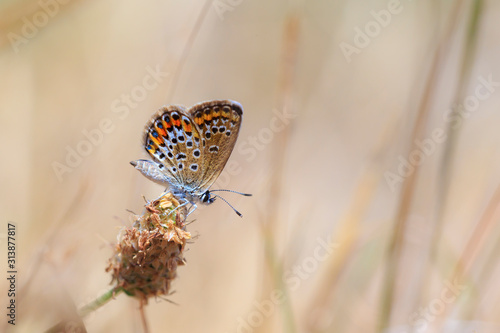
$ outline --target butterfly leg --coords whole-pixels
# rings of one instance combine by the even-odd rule
[[[169,193],[168,188],[160,195],[160,196],[153,200],[151,201],[155,202],[153,201],[158,201],[168,193]]]
[[[191,202],[191,206],[188,210],[188,213],[186,217],[187,217],[197,209],[197,204],[193,202]]]
[[[169,213],[169,216],[178,209],[185,206],[190,203],[188,200],[184,199],[186,201],[184,202],[178,206]],[[189,211],[188,209],[188,213],[186,217],[189,215]]]

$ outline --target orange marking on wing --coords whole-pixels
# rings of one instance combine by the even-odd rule
[[[149,150],[148,148],[146,148],[150,154],[154,154],[156,150],[153,146],[150,146]]]
[[[158,146],[164,142],[162,137],[158,136],[156,139],[150,132],[149,137],[157,146]]]
[[[163,144],[164,142],[164,140],[162,136],[157,136],[159,137],[155,139],[160,143],[158,144]]]
[[[164,127],[164,128],[168,129],[172,127],[172,126],[171,122],[167,122],[169,123],[165,122],[162,118],[162,123]]]
[[[157,131],[161,137],[166,137],[166,133],[165,130],[157,127],[155,127]]]
[[[212,115],[210,114],[204,114],[204,118],[205,122],[210,122],[212,119]]]
[[[181,123],[180,119],[178,120],[173,120],[172,118],[172,121],[173,125],[177,127],[181,125]]]
[[[195,120],[196,124],[200,125],[204,123],[202,122],[204,122],[203,117],[199,116],[201,117],[196,117]]]
[[[187,132],[192,132],[192,129],[191,124],[189,124],[184,122],[183,125],[184,131]]]

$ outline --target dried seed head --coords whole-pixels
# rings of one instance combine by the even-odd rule
[[[120,234],[113,254],[105,271],[111,271],[112,277],[112,284],[122,288],[127,294],[138,298],[145,304],[150,296],[168,295],[171,282],[176,276],[177,265],[184,265],[183,252],[186,242],[191,236],[189,232],[185,231],[185,222],[187,211],[186,206],[180,206],[179,202],[171,193],[167,193],[159,199],[149,203],[145,207],[145,212],[137,218],[132,227],[125,227]]]

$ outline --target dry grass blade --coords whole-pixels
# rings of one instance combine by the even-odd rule
[[[390,323],[390,319],[394,304],[394,290],[398,277],[401,264],[402,253],[404,245],[404,235],[406,231],[406,225],[413,199],[416,182],[419,172],[419,167],[417,164],[414,171],[404,180],[398,211],[395,218],[395,223],[394,232],[388,250],[388,255],[382,300],[382,311],[380,319],[379,329],[381,330],[387,327]],[[463,0],[456,2],[450,15],[449,23],[437,48],[433,57],[428,79],[425,85],[424,92],[418,110],[417,116],[413,130],[409,139],[410,145],[410,152],[418,148],[414,142],[423,136],[426,124],[429,117],[431,101],[436,90],[437,82],[450,46],[450,42],[458,23],[459,14],[464,2]]]
[[[181,74],[185,63],[190,53],[195,40],[199,32],[203,22],[209,10],[212,5],[213,0],[206,0],[198,16],[190,34],[187,40],[183,50],[177,66],[174,72],[173,77],[171,83],[171,87],[166,100],[169,101],[173,98]]]
[[[334,255],[330,256],[323,269],[320,276],[320,281],[315,288],[315,293],[304,315],[308,331],[313,332],[318,331],[317,323],[322,321],[324,316],[328,314],[328,306],[334,295],[338,284],[338,280],[352,256],[355,247],[359,240],[360,232],[360,224],[372,201],[378,184],[380,180],[380,174],[372,169],[365,172],[357,188],[351,205],[347,211],[346,216],[339,221],[339,226],[332,236],[340,246],[335,251]]]
[[[308,304],[308,308],[304,314],[304,318],[308,331],[312,332],[319,331],[318,323],[324,321],[323,316],[328,316],[330,311],[328,307],[339,286],[338,281],[341,275],[353,254],[355,248],[359,241],[361,232],[360,226],[376,194],[376,190],[382,178],[380,160],[383,153],[394,140],[394,136],[396,132],[396,121],[389,124],[380,141],[375,147],[372,156],[372,162],[362,176],[354,192],[354,195],[344,217],[339,221],[339,225],[334,231],[331,236],[336,242],[338,246],[335,251],[335,255],[330,256],[324,266],[320,274],[320,280],[315,288],[315,293]]]
[[[451,277],[450,281],[457,281],[463,284],[470,280],[471,269],[475,261],[484,247],[488,237],[492,236],[491,232],[500,218],[500,186],[498,186],[480,220],[476,227],[474,229],[466,245]],[[445,309],[441,314],[438,320],[434,324],[435,331],[443,331],[442,327],[447,314],[451,312],[454,307],[450,306]]]
[[[456,94],[454,100],[454,105],[458,105],[464,100],[467,87],[469,83],[476,52],[478,35],[482,12],[484,5],[482,0],[476,0],[473,3],[469,20],[469,25],[466,32],[467,33],[464,44],[462,62],[460,75],[456,90]],[[439,202],[438,207],[439,207],[436,230],[434,236],[433,247],[430,254],[434,257],[437,253],[437,248],[441,234],[443,214],[446,208],[446,199],[450,186],[452,170],[452,162],[455,155],[457,142],[460,132],[460,127],[456,128],[452,128],[453,124],[449,122],[446,130],[448,139],[446,140],[440,168],[440,185],[438,190],[439,196],[438,198]],[[459,111],[456,107],[452,110],[452,116],[456,116]]]
[[[463,48],[463,54],[460,74],[453,105],[458,105],[464,100],[467,87],[470,81],[470,77],[476,53],[477,43],[480,23],[484,5],[482,0],[476,0],[473,3],[469,20],[469,24],[466,33],[467,33]],[[448,139],[446,140],[440,168],[440,178],[441,183],[439,187],[438,207],[440,207],[439,213],[437,230],[435,234],[435,240],[433,244],[437,245],[441,234],[440,230],[442,226],[442,219],[446,205],[446,196],[449,190],[451,179],[452,162],[455,155],[456,147],[461,127],[456,128],[452,128],[453,124],[449,122],[446,130]],[[456,106],[452,111],[452,116],[456,116],[459,111]],[[433,248],[432,254],[436,254],[437,249]]]
[[[446,130],[446,135],[447,139],[444,144],[444,150],[439,170],[440,174],[438,191],[437,204],[438,210],[437,215],[430,252],[430,257],[435,259],[438,258],[438,252],[444,226],[444,216],[447,205],[447,198],[449,193],[453,170],[453,162],[456,152],[457,144],[462,126],[455,128],[452,123],[448,123]],[[469,84],[477,49],[477,44],[484,4],[482,0],[475,0],[472,3],[464,44],[460,72],[453,105],[458,106],[465,98],[467,88]],[[459,111],[458,107],[454,107],[452,111],[452,116],[457,116]],[[429,264],[427,270],[429,274],[432,270],[432,264]]]
[[[270,193],[266,209],[267,213],[262,223],[262,231],[265,244],[265,258],[270,270],[271,279],[264,277],[265,285],[263,289],[263,295],[268,296],[273,287],[281,290],[286,296],[287,292],[281,278],[283,270],[279,261],[277,258],[274,238],[277,234],[274,230],[280,225],[279,210],[279,204],[282,198],[282,178],[284,167],[284,163],[290,136],[290,128],[286,127],[280,135],[276,137],[272,157],[271,180],[269,193]],[[283,58],[281,72],[279,80],[278,106],[282,109],[292,110],[292,96],[294,73],[296,61],[299,32],[299,18],[294,14],[288,16],[285,22],[284,43],[282,54]],[[285,296],[285,302],[283,303],[284,319],[284,324],[287,332],[296,332],[294,319],[289,298]],[[262,325],[257,330],[263,332],[269,331],[271,324],[269,319]]]

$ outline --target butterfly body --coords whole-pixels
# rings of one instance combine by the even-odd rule
[[[153,160],[138,160],[130,163],[149,179],[168,188],[175,195],[195,205],[199,203],[210,204],[215,200],[209,189],[221,173],[233,149],[237,139],[242,120],[243,108],[238,102],[227,100],[214,100],[197,104],[188,109],[183,106],[177,105],[164,106],[154,115],[146,125],[143,138],[144,147]]]
[[[209,195],[210,191],[206,191],[202,193],[194,187],[173,182],[161,172],[157,165],[153,161],[147,160],[137,160],[130,163],[144,175],[144,176],[158,184],[165,186],[175,195],[179,198],[181,198],[193,203],[201,202],[202,203],[208,204],[213,202],[213,198]]]

